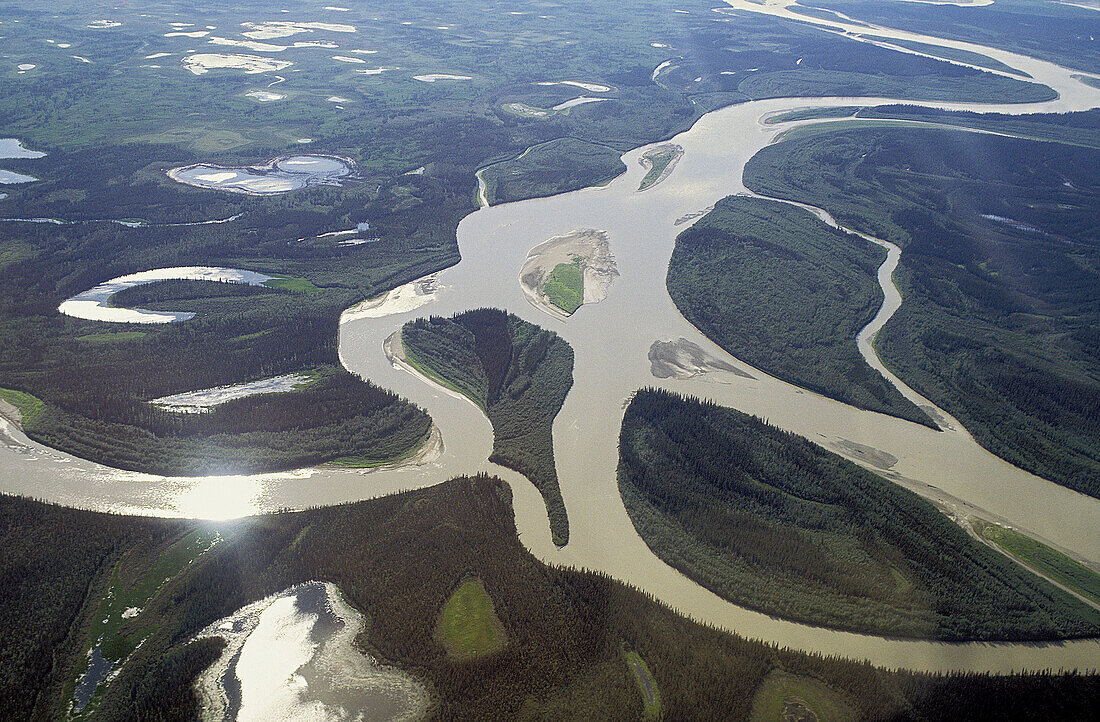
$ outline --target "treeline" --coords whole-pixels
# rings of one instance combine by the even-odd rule
[[[884,671],[866,664],[781,650],[691,622],[644,594],[602,575],[543,566],[524,550],[516,535],[509,487],[495,478],[474,477],[392,497],[331,508],[264,516],[218,526],[221,541],[167,583],[124,630],[147,637],[107,689],[96,716],[106,720],[189,720],[200,716],[192,680],[215,658],[220,645],[212,640],[187,644],[195,632],[247,604],[301,582],[318,579],[333,582],[353,606],[369,617],[363,645],[383,663],[397,666],[426,680],[434,698],[431,714],[442,719],[640,719],[643,701],[621,655],[624,647],[640,654],[660,691],[663,719],[749,719],[755,698],[772,675],[782,674],[827,690],[865,720],[989,719],[1041,719],[1090,720],[1098,694],[1096,675],[922,675]],[[47,603],[56,565],[85,560],[85,550],[109,543],[126,565],[139,567],[156,558],[191,523],[112,517],[1,497],[3,570],[21,576],[0,595],[0,619],[11,621],[10,633],[0,636],[0,655],[5,661],[0,713],[7,718],[52,719],[66,706],[60,689],[83,651],[79,645],[112,565],[93,562],[72,587],[74,598]],[[432,635],[439,613],[457,582],[473,574],[481,579],[509,638],[499,653],[468,662],[453,661]],[[31,653],[57,664],[28,669]],[[36,624],[46,636],[25,636],[24,624]],[[83,606],[79,595],[90,588]]]
[[[746,165],[745,183],[758,192],[818,204],[848,226],[897,242],[904,250],[896,279],[905,302],[875,341],[885,362],[912,387],[960,420],[982,445],[1019,467],[1086,494],[1100,496],[1100,357],[1096,331],[1100,321],[1095,291],[1100,285],[1100,178],[1100,149],[948,130],[876,128],[844,131],[791,140],[765,148]],[[1027,122],[1064,132],[1066,122],[1090,124],[1091,118],[1040,117]]]
[[[158,282],[130,287],[114,293],[108,301],[111,306],[131,308],[172,301],[215,299],[230,297],[252,296],[277,291],[268,287],[252,285],[241,282],[182,279],[172,279]]]
[[[1100,628],[1100,613],[974,540],[927,501],[803,439],[733,410],[654,389],[637,392],[625,414],[620,441],[619,487],[635,527],[658,556],[705,587],[737,604],[797,621],[873,634],[952,640],[1042,640],[1096,635]]]
[[[931,420],[863,359],[856,344],[857,333],[875,316],[884,298],[875,277],[886,251],[859,237],[831,228],[801,208],[763,199],[730,196],[717,203],[712,211],[677,236],[666,279],[669,294],[685,318],[728,352],[776,377],[852,405],[932,426]]]
[[[494,429],[494,447],[489,460],[522,473],[538,488],[546,504],[554,542],[560,546],[568,542],[568,519],[559,486],[553,451],[552,423],[572,385],[573,355],[571,347],[557,335],[498,309],[478,309],[457,315],[450,319],[435,317],[408,322],[402,329],[402,338],[409,360],[418,367],[468,396],[484,410]]]

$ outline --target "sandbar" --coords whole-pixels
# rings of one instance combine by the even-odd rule
[[[553,304],[543,290],[543,286],[553,270],[557,265],[579,262],[583,276],[583,304],[597,303],[605,298],[613,281],[619,274],[610,247],[610,239],[606,231],[591,229],[579,229],[564,235],[554,237],[535,247],[530,251],[520,270],[519,279],[522,291],[527,301],[537,308],[562,319],[569,315]]]

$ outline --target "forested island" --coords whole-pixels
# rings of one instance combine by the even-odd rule
[[[1100,282],[1097,221],[1100,205],[1095,169],[1100,165],[1100,150],[1059,143],[939,129],[859,128],[797,136],[764,149],[746,165],[745,183],[756,192],[807,202],[826,209],[844,225],[899,244],[903,251],[896,278],[905,301],[875,341],[883,361],[916,390],[959,419],[983,446],[1022,468],[1091,496],[1100,496],[1100,336],[1095,291]],[[1097,114],[1033,118],[1031,126],[1046,127],[1048,139],[1078,126],[1097,127]],[[791,305],[810,302],[810,296],[796,289]],[[979,124],[997,130],[1002,124],[994,117]],[[1005,132],[1022,130],[1008,122]]]
[[[476,309],[449,318],[435,317],[417,319],[403,325],[400,335],[404,359],[417,370],[466,396],[481,408],[492,423],[494,435],[493,452],[489,460],[525,474],[544,496],[555,545],[567,544],[569,533],[568,519],[560,491],[553,451],[552,424],[572,384],[573,350],[559,336],[498,309]]]
[[[731,195],[717,203],[712,211],[677,236],[667,275],[669,294],[686,318],[729,353],[779,378],[862,408],[883,412],[931,426],[931,419],[862,359],[856,344],[857,333],[874,317],[882,303],[882,292],[876,280],[876,270],[885,258],[885,250],[861,238],[830,227],[803,209],[764,199]]]
[[[1100,613],[977,542],[925,500],[800,437],[775,428],[735,410],[657,390],[642,390],[635,395],[625,413],[620,442],[619,488],[636,529],[658,556],[707,588],[740,605],[801,622],[881,635],[954,640],[1030,639],[1037,640],[1096,635],[1100,628]]]

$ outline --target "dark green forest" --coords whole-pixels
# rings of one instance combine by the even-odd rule
[[[864,361],[857,348],[856,336],[881,307],[882,293],[876,279],[877,268],[885,258],[885,250],[857,236],[833,229],[805,210],[770,200],[731,196],[717,203],[712,211],[677,236],[666,279],[669,294],[685,318],[728,352],[776,377],[861,408],[887,413],[931,426],[929,418]]]
[[[546,504],[554,543],[562,547],[568,542],[569,523],[559,486],[553,449],[552,424],[572,385],[573,351],[558,335],[497,309],[479,309],[459,314],[449,319],[440,317],[420,318],[405,324],[401,333],[407,359],[418,369],[469,397],[485,412],[494,429],[493,452],[489,460],[522,473],[538,488]]]
[[[110,580],[138,576],[188,533],[216,531],[221,540],[161,586],[146,606],[122,631],[147,638],[104,691],[96,718],[104,720],[192,720],[199,714],[191,680],[219,654],[218,641],[186,642],[200,629],[246,604],[305,580],[330,580],[370,622],[357,643],[383,662],[410,671],[430,684],[434,719],[640,719],[643,703],[623,657],[624,648],[642,657],[660,691],[662,718],[681,720],[748,719],[756,695],[778,674],[818,689],[870,720],[1025,720],[1056,713],[1061,720],[1091,720],[1100,677],[1079,675],[951,676],[887,672],[862,663],[784,651],[693,623],[634,589],[597,574],[545,567],[528,554],[516,536],[508,486],[498,480],[480,477],[454,480],[430,489],[338,507],[264,516],[212,526],[195,522],[139,519],[66,509],[10,497],[0,497],[0,564],[6,582],[0,586],[0,717],[7,719],[54,719],[67,703],[63,690],[83,655],[87,629]],[[432,636],[440,610],[458,583],[471,576],[480,578],[507,633],[508,646],[493,655],[456,662]]]
[[[1100,149],[948,130],[874,128],[813,135],[769,146],[748,162],[744,182],[756,192],[808,202],[826,209],[844,225],[898,243],[904,251],[895,277],[905,302],[875,341],[883,361],[909,385],[960,420],[982,445],[1014,464],[1085,494],[1100,496],[1100,251]],[[1066,118],[1067,123],[1091,122],[1079,115]],[[1046,118],[1046,124],[1058,128],[1057,118]]]
[[[626,410],[620,440],[619,488],[636,529],[658,556],[697,582],[737,604],[796,621],[880,635],[954,640],[1041,639],[1094,636],[1100,631],[1100,613],[976,541],[925,500],[804,439],[737,411],[659,390],[638,391]]]

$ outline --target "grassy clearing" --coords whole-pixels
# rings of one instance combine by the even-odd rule
[[[25,425],[32,422],[36,416],[40,413],[44,405],[42,401],[34,396],[25,392],[0,388],[0,398],[16,407],[22,417],[22,424]]]
[[[646,663],[636,651],[627,651],[623,650],[624,659],[643,699],[645,718],[651,720],[657,719],[660,714],[660,691]]]
[[[441,611],[434,637],[445,647],[452,658],[466,659],[484,656],[503,649],[507,642],[507,635],[497,615],[492,601],[479,578],[471,578],[462,582],[449,598]]]
[[[777,670],[768,676],[761,684],[754,698],[750,721],[755,722],[786,722],[790,720],[817,720],[833,722],[842,722],[859,719],[859,714],[849,705],[838,691],[812,678],[793,675]]]
[[[124,342],[140,339],[146,336],[146,332],[136,331],[128,331],[124,332],[112,332],[88,334],[76,337],[75,340],[91,344],[106,344]]]
[[[977,533],[1029,565],[1075,591],[1095,601],[1100,602],[1100,575],[1049,546],[1016,531],[1002,526],[975,520],[971,525]]]
[[[140,644],[158,629],[159,624],[140,614],[166,583],[181,573],[199,556],[212,546],[219,536],[214,530],[196,529],[169,546],[150,562],[138,554],[129,555],[118,562],[112,573],[108,587],[91,619],[86,639],[84,664],[78,665],[73,676],[69,681],[64,699],[71,699],[78,681],[87,668],[91,652],[97,648],[112,670],[127,659]],[[104,693],[105,685],[99,681],[87,704],[73,718],[80,718],[93,714]]]
[[[583,273],[580,269],[580,260],[575,260],[571,263],[558,264],[551,272],[543,288],[551,303],[568,314],[574,313],[583,303]]]

